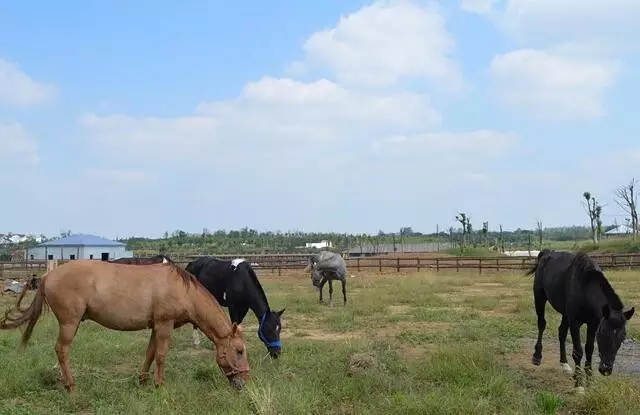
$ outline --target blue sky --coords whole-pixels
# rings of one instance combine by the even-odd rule
[[[547,226],[587,223],[580,196],[587,189],[603,202],[605,223],[624,223],[624,214],[615,203],[612,191],[640,174],[640,129],[635,121],[640,84],[638,47],[640,4],[635,1],[472,0],[432,2],[408,1],[326,1],[315,4],[290,1],[262,2],[189,2],[188,6],[166,1],[97,1],[65,5],[29,1],[0,4],[0,184],[4,192],[0,209],[0,232],[57,234],[61,229],[107,236],[158,235],[178,229],[190,231],[251,227],[261,230],[293,230],[355,232],[394,231],[405,225],[427,233],[454,225],[457,211],[469,213],[476,228],[487,220],[492,228],[534,227],[538,218]]]

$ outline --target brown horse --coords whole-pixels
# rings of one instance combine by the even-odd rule
[[[232,322],[217,301],[192,275],[173,263],[166,263],[147,265],[129,265],[87,260],[76,260],[64,264],[48,272],[42,279],[30,306],[24,310],[20,305],[26,291],[22,292],[13,311],[9,309],[0,321],[0,329],[14,329],[27,323],[19,349],[25,347],[46,303],[59,321],[59,334],[55,348],[65,388],[70,394],[74,392],[75,384],[69,365],[69,349],[81,321],[89,319],[111,329],[122,331],[152,330],[144,361],[139,374],[140,384],[148,382],[150,365],[155,359],[156,369],[154,378],[156,387],[164,383],[165,360],[173,329],[189,323],[198,327],[216,346],[216,362],[233,387],[241,389],[250,372],[244,340],[240,328]],[[10,316],[12,311],[19,312],[17,316]]]

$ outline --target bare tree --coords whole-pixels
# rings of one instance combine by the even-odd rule
[[[486,249],[487,244],[487,240],[489,225],[487,221],[483,222],[482,234],[483,236],[483,245]]]
[[[539,247],[540,251],[542,249],[543,237],[543,224],[541,220],[536,220],[537,224],[537,229],[538,237]]]
[[[461,245],[463,248],[466,244],[466,235],[471,233],[470,217],[466,214],[461,212],[455,217],[457,221],[461,223],[463,232],[462,236]]]
[[[602,223],[601,219],[602,207],[597,201],[596,198],[591,195],[590,192],[584,192],[583,196],[586,201],[585,207],[589,216],[592,233],[592,238],[594,245],[598,245],[600,235],[602,231]]]
[[[639,182],[632,177],[630,183],[617,189],[614,193],[616,203],[628,214],[630,218],[632,234],[634,240],[636,239],[639,231],[638,226],[638,217],[637,206],[638,200],[636,192],[635,194],[636,184]]]

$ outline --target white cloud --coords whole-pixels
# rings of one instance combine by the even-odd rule
[[[20,69],[17,65],[6,60],[0,59],[0,104],[2,103],[14,106],[23,107],[49,101],[55,97],[57,90],[55,85],[39,83],[23,72]]]
[[[606,113],[601,101],[607,88],[612,86],[619,71],[620,65],[616,60],[594,59],[586,59],[575,56],[570,57],[544,50],[523,49],[496,56],[492,59],[490,69],[498,96],[508,105],[525,111],[533,117],[551,119],[574,119],[600,117]]]
[[[397,83],[401,77],[419,77],[447,83],[451,88],[459,88],[462,84],[462,77],[457,64],[453,58],[455,43],[453,38],[447,31],[444,18],[435,2],[424,5],[408,1],[379,1],[341,18],[335,27],[314,33],[305,43],[306,63],[311,66],[325,66],[332,70],[340,83],[367,85],[388,85]],[[299,73],[303,63],[297,62],[289,68]]]
[[[164,163],[168,160],[179,160],[183,161],[198,153],[205,147],[211,146],[216,137],[217,128],[217,122],[213,118],[195,116],[170,118],[148,117],[136,117],[125,115],[111,115],[102,117],[91,113],[80,117],[80,124],[87,132],[90,140],[97,146],[100,153],[104,152],[118,159],[153,160]]]
[[[471,155],[475,157],[500,157],[517,145],[517,137],[513,134],[487,130],[460,133],[429,133],[410,136],[394,136],[376,141],[373,145],[374,151],[386,154],[397,154],[404,155],[417,154],[421,156],[428,154],[435,157],[440,157],[445,154],[454,157]]]
[[[633,33],[637,33],[637,23],[640,19],[640,2],[633,0],[613,0],[609,1],[593,0],[565,0],[561,1],[551,0],[461,0],[460,5],[463,10],[488,17],[512,36],[522,40],[545,39],[549,41],[555,41],[569,37],[573,39],[598,38],[615,38],[620,41],[633,42],[633,38],[628,37]]]
[[[38,145],[35,139],[30,136],[25,130],[21,124],[15,122],[8,124],[0,124],[0,162],[3,164],[15,163],[16,164],[36,164],[39,162],[38,149]]]
[[[405,137],[404,150],[416,155],[455,153],[456,161],[462,162],[461,175],[466,167],[463,159],[501,156],[516,142],[512,135],[486,130],[458,134],[441,132],[442,117],[427,93],[404,89],[400,80],[410,77],[424,77],[454,87],[463,81],[453,57],[453,41],[446,32],[444,19],[435,5],[421,6],[408,2],[377,2],[341,19],[336,28],[312,34],[305,44],[307,60],[288,65],[291,76],[311,67],[323,67],[332,73],[308,82],[287,78],[267,76],[246,84],[236,98],[226,100],[200,103],[193,114],[178,118],[136,117],[125,115],[84,115],[79,121],[98,152],[110,155],[117,162],[166,170],[167,161],[183,162],[177,171],[192,170],[198,165],[217,179],[233,170],[235,183],[276,182],[282,187],[297,188],[294,182],[320,171],[327,181],[349,170],[351,178],[383,174],[370,163],[373,156],[389,170],[384,180],[393,180],[401,170],[411,167],[393,156],[395,152],[387,137]]]
[[[257,82],[248,83],[238,99],[225,102],[201,103],[197,109],[199,114],[205,114],[219,120],[225,133],[237,135],[246,140],[283,140],[296,142],[317,141],[356,140],[386,130],[417,130],[438,127],[442,116],[433,108],[427,96],[408,92],[399,92],[376,94],[354,91],[324,79],[309,83],[305,83],[289,79],[279,79],[266,77]]]

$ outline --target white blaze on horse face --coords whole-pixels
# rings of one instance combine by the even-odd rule
[[[233,260],[232,261],[231,263],[234,268],[236,268],[240,263],[245,262],[245,259],[243,258],[237,258]]]
[[[165,264],[163,263],[168,263],[167,259],[165,258],[167,257],[163,257],[163,259],[162,263]]]

